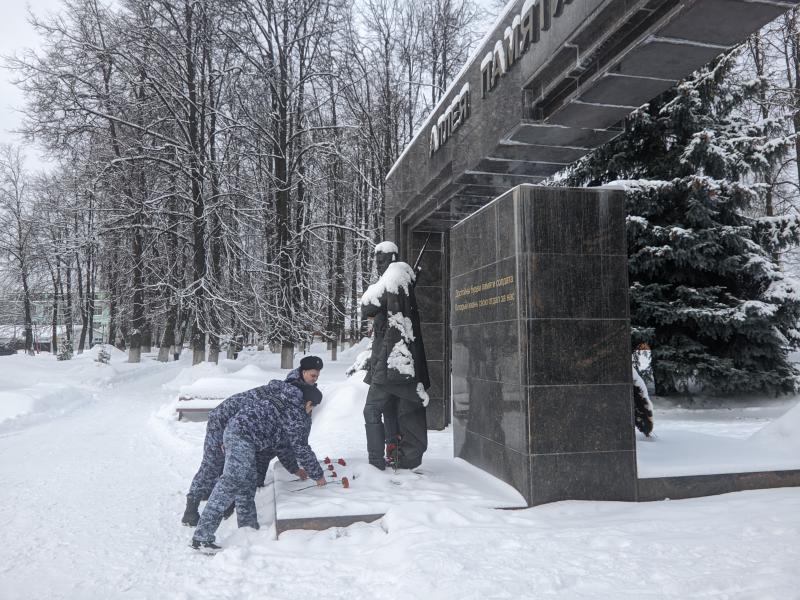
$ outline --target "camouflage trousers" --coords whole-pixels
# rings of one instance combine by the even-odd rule
[[[217,481],[222,474],[225,462],[225,455],[222,449],[223,439],[223,428],[211,418],[207,425],[202,458],[200,466],[192,481],[187,497],[200,501],[208,499]],[[258,451],[256,455],[256,464],[257,472],[256,485],[263,485],[266,473],[270,462],[275,454],[269,451]]]
[[[222,435],[225,450],[223,472],[215,484],[203,511],[194,534],[194,539],[203,542],[214,542],[215,533],[221,522],[225,511],[235,500],[238,526],[258,528],[258,522],[254,498],[255,496],[257,471],[256,466],[256,451],[253,443],[228,430]]]

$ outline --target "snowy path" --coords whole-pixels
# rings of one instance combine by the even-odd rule
[[[83,392],[92,399],[64,417],[0,435],[0,529],[6,542],[0,546],[0,597],[5,598],[109,598],[134,590],[134,597],[156,597],[177,570],[193,566],[186,547],[187,529],[175,526],[182,506],[187,467],[184,455],[174,453],[149,423],[154,412],[167,401],[167,393],[157,393],[161,384],[175,376],[175,369],[152,363],[116,380],[114,388],[89,387]]]
[[[277,543],[269,534],[268,487],[257,495],[262,531],[236,530],[234,518],[224,523],[218,534],[225,551],[213,558],[198,555],[187,547],[192,531],[179,525],[186,489],[200,456],[204,424],[173,421],[169,399],[180,385],[206,377],[234,377],[260,370],[277,377],[274,358],[253,356],[242,361],[188,368],[186,363],[126,365],[118,356],[112,367],[99,367],[88,356],[63,364],[43,358],[0,359],[0,392],[17,399],[31,396],[32,414],[0,423],[0,600],[222,599],[347,600],[386,598],[479,599],[591,599],[650,598],[775,599],[795,598],[800,587],[800,489],[766,490],[691,500],[640,504],[601,502],[563,502],[521,511],[501,511],[464,506],[455,493],[432,500],[397,503],[380,522],[318,532],[286,532]],[[343,379],[344,361],[325,371],[328,407],[317,415],[311,441],[321,452],[359,452],[363,447],[363,428],[358,414],[365,393],[362,384]],[[432,453],[448,452],[448,434],[436,434]]]

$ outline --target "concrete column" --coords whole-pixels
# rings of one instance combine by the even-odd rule
[[[421,271],[418,276],[415,292],[421,319],[423,337],[432,387],[428,391],[430,401],[427,411],[428,428],[442,430],[450,421],[449,393],[450,381],[449,352],[449,297],[447,267],[448,255],[447,251],[448,233],[432,232],[424,253],[420,262]],[[414,231],[409,234],[408,251],[404,254],[411,265],[416,260],[430,232]]]
[[[636,463],[631,384],[630,334],[623,192],[599,189],[574,189],[521,186],[510,191],[455,226],[450,233],[453,418],[456,454],[515,486],[531,505],[565,499],[636,500]]]

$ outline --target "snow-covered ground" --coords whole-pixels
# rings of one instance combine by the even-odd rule
[[[800,404],[797,397],[778,399],[751,399],[747,401],[728,401],[727,407],[720,407],[719,401],[714,401],[706,408],[677,406],[657,398],[653,399],[655,407],[655,428],[653,438],[647,439],[637,433],[637,452],[638,474],[641,478],[670,476],[800,469]]]
[[[59,362],[49,355],[0,357],[0,599],[217,598],[476,598],[793,598],[800,587],[800,489],[761,490],[700,499],[651,503],[565,502],[518,511],[500,511],[463,502],[459,488],[445,485],[394,504],[380,521],[321,532],[286,532],[275,542],[269,526],[272,489],[264,487],[256,497],[263,529],[236,531],[233,518],[223,523],[217,537],[226,550],[211,559],[187,548],[192,531],[179,525],[186,490],[199,461],[205,424],[175,420],[175,401],[183,391],[230,393],[284,374],[278,367],[278,355],[246,352],[239,360],[193,367],[187,362],[160,364],[149,355],[138,365],[126,364],[124,354],[113,352],[110,365],[95,364],[93,351],[69,361]],[[337,363],[327,362],[320,381],[326,399],[315,413],[311,441],[319,456],[363,458],[363,422],[360,417],[367,386],[343,375],[359,348],[346,351]],[[738,418],[671,408],[660,417],[656,403],[656,439],[641,446],[666,449],[681,434],[714,435],[730,440],[755,434],[769,447],[797,443],[795,419],[786,403]],[[453,455],[450,431],[432,433],[423,473],[433,473]],[[333,487],[324,493],[340,492],[340,501],[348,490]]]

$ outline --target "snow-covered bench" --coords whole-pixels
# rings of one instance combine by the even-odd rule
[[[224,373],[216,372],[195,380],[190,379],[185,383],[179,381],[173,388],[177,393],[178,399],[175,409],[178,415],[178,419],[197,420],[203,420],[207,419],[208,412],[216,407],[227,398],[233,395],[262,385],[279,374],[266,371],[254,365],[248,365],[232,373]],[[187,372],[190,377],[192,372]]]
[[[207,420],[209,412],[218,406],[225,398],[221,397],[202,397],[180,396],[175,409],[178,415],[178,420],[182,420],[184,417],[188,420]]]

